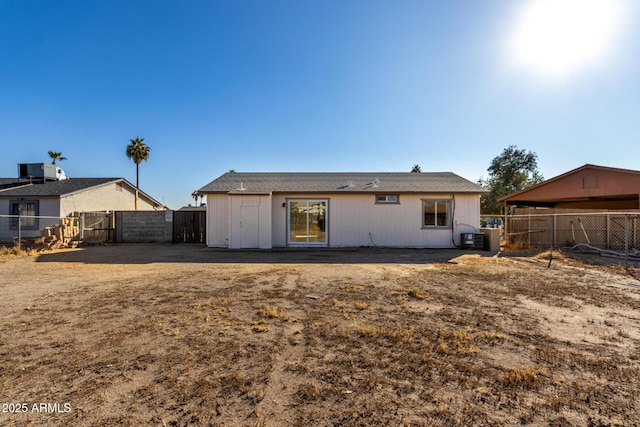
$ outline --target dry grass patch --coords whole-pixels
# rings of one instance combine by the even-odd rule
[[[16,247],[15,246],[10,248],[6,247],[0,247],[0,256],[27,256],[28,252],[24,250],[20,250]]]
[[[359,300],[356,300],[354,303],[354,307],[358,310],[366,310],[368,307],[369,309],[369,304],[367,302]]]
[[[427,297],[427,292],[419,289],[412,289],[407,292],[408,296],[415,299],[422,300],[426,299]]]
[[[469,355],[477,353],[479,349],[471,332],[464,329],[458,328],[452,331],[439,331],[438,348],[443,353],[450,354]]]
[[[288,320],[290,318],[285,314],[285,310],[279,307],[273,307],[265,306],[260,308],[259,313],[263,318],[272,319]]]
[[[512,370],[504,374],[502,378],[502,384],[507,387],[518,388],[525,388],[529,389],[541,386],[545,378],[547,371],[545,368],[532,366],[513,368]]]
[[[363,287],[362,285],[354,284],[347,284],[342,286],[341,285],[341,289],[348,291],[352,291],[355,292],[359,291],[363,289]]]

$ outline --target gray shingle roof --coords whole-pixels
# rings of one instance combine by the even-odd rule
[[[235,193],[258,194],[281,193],[418,193],[486,193],[482,187],[468,180],[450,172],[404,173],[375,172],[307,173],[248,173],[228,172],[203,187],[199,191],[205,193]]]
[[[0,198],[16,198],[20,197],[39,198],[56,198],[61,197],[79,192],[111,183],[122,182],[134,188],[132,184],[122,178],[72,178],[60,181],[50,181],[30,184],[28,181],[11,178],[0,178]],[[156,201],[145,193],[140,190],[140,194],[157,204],[162,205]]]

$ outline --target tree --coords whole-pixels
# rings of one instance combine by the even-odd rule
[[[139,176],[139,165],[144,159],[144,161],[148,160],[151,148],[144,143],[144,139],[137,136],[135,139],[131,139],[129,144],[126,149],[126,154],[128,158],[133,160],[136,165],[136,182],[135,205],[135,210],[138,210]]]
[[[417,164],[416,164],[412,167],[411,172],[414,173],[420,173],[421,171],[421,167]]]
[[[198,206],[198,198],[200,198],[201,197],[200,193],[196,190],[190,195],[194,198],[195,204],[195,206]]]
[[[490,192],[481,196],[481,212],[484,214],[500,214],[502,205],[496,200],[509,194],[516,192],[543,181],[544,179],[538,169],[537,160],[537,154],[523,149],[518,149],[515,145],[511,145],[503,150],[501,154],[493,159],[488,169],[489,177],[485,180],[481,178],[478,183]]]
[[[62,161],[68,159],[65,157],[63,157],[61,152],[58,152],[50,150],[48,152],[49,157],[52,159],[52,164],[56,165],[56,160]]]

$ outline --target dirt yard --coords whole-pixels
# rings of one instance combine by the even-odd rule
[[[493,257],[488,254],[454,251],[393,250],[245,252],[223,251],[187,245],[115,245],[20,256],[0,255],[0,426],[61,425],[88,426],[169,426],[200,425],[239,426],[504,426],[640,426],[640,288],[636,270],[610,266],[592,266],[568,259],[547,260],[542,257]]]

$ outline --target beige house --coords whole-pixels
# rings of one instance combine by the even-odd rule
[[[311,247],[354,247],[367,246],[433,248],[450,248],[460,245],[460,234],[479,231],[480,195],[485,192],[480,186],[452,173],[244,173],[228,172],[198,190],[207,196],[207,245],[211,247],[240,248]]]
[[[122,178],[73,178],[62,180],[40,181],[28,181],[12,178],[0,178],[0,217],[13,216],[17,215],[24,217],[22,224],[23,235],[27,237],[38,236],[41,229],[45,226],[58,222],[55,218],[63,218],[78,212],[134,210],[135,206],[135,186]],[[145,193],[140,190],[139,195],[139,210],[150,210],[163,209],[163,205]],[[5,234],[12,235],[12,230],[1,230]],[[10,228],[16,228],[15,221],[10,223]]]

